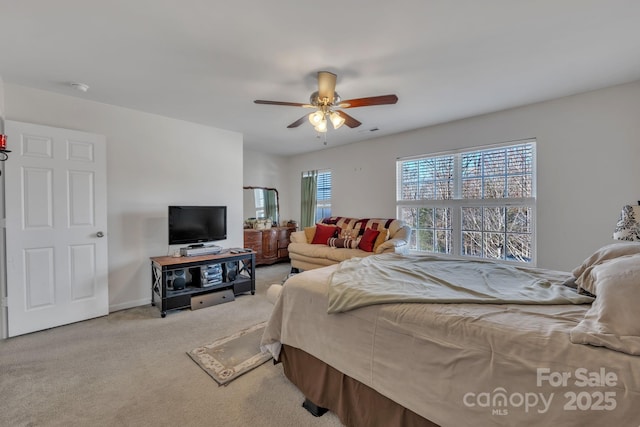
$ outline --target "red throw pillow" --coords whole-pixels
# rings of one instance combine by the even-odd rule
[[[327,245],[329,239],[335,236],[337,229],[337,227],[333,225],[328,225],[316,224],[316,231],[313,239],[311,243],[314,244],[322,244]]]
[[[360,240],[359,244],[359,248],[365,251],[369,252],[373,252],[374,245],[377,238],[381,231],[370,229],[366,229]]]

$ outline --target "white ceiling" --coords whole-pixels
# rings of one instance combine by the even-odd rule
[[[359,128],[331,130],[325,136],[330,147],[640,79],[640,0],[353,0],[349,1],[259,0],[214,1],[210,0],[0,0],[0,76],[7,82],[167,116],[244,133],[245,147],[258,151],[287,155],[325,148],[308,122],[293,130],[285,127],[310,111],[302,108],[253,104],[253,100],[260,99],[306,103],[316,87],[316,72],[324,69],[338,74],[337,92],[345,99],[396,93],[399,98],[398,104],[349,109],[348,113],[363,123]],[[87,93],[76,92],[68,84],[74,80],[91,86]]]

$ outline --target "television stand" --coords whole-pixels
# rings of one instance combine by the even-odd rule
[[[167,311],[192,307],[192,299],[217,292],[232,291],[234,296],[248,292],[255,295],[255,251],[234,254],[225,253],[185,257],[175,257],[169,256],[151,257],[151,271],[152,275],[151,292],[151,305],[156,306],[156,296],[162,319],[166,316]]]

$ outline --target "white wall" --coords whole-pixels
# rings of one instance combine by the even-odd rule
[[[109,295],[111,311],[149,303],[151,290],[150,256],[169,255],[167,223],[167,206],[173,204],[212,205],[228,205],[228,239],[219,243],[223,247],[243,246],[242,221],[243,143],[241,134],[123,108],[13,85],[5,84],[6,119],[86,131],[105,135],[107,142],[107,184],[109,256]]]
[[[278,190],[280,205],[280,224],[284,220],[290,219],[296,216],[296,213],[290,210],[290,202],[291,192],[286,172],[288,167],[286,157],[275,155],[245,149],[243,154],[244,162],[244,175],[243,180],[244,186],[255,186],[275,188]],[[297,189],[299,190],[299,183]]]
[[[0,77],[0,133],[4,132],[4,121],[5,113],[4,115],[5,110],[4,93],[4,83],[1,76]]]
[[[299,219],[300,187],[300,171],[330,168],[333,172],[332,210],[334,215],[380,217],[395,217],[395,160],[399,157],[444,151],[510,141],[533,137],[537,139],[537,245],[538,267],[570,270],[598,247],[612,242],[612,233],[622,205],[632,203],[640,198],[640,81],[632,83],[495,113],[293,157],[289,161],[288,179],[291,190],[290,209]]]

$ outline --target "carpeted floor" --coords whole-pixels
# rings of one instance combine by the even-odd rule
[[[341,426],[339,419],[330,413],[316,419],[300,406],[305,397],[283,376],[282,367],[268,362],[221,388],[188,357],[187,351],[267,319],[274,306],[266,300],[266,291],[271,283],[280,283],[289,271],[289,263],[257,268],[256,295],[239,295],[235,301],[194,311],[186,310],[169,312],[163,320],[157,308],[149,305],[121,311],[100,318],[0,341],[0,426],[296,426]]]

